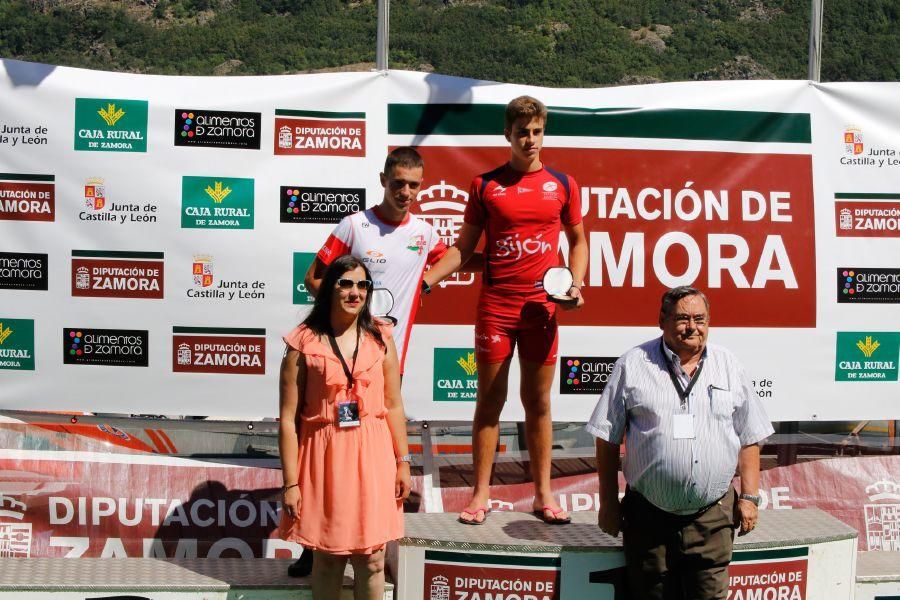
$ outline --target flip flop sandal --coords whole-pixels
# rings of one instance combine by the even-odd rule
[[[462,510],[457,520],[462,524],[479,526],[485,523],[487,516],[491,511],[489,507],[476,509],[475,511],[470,511],[466,509]],[[480,511],[483,515],[480,521],[475,520]],[[463,519],[463,515],[470,515],[473,519]]]
[[[560,518],[557,515],[566,511],[561,508],[555,510],[550,506],[545,506],[539,510],[533,510],[533,514],[549,525],[559,525],[571,523],[571,517]],[[553,518],[548,518],[545,513],[550,512]]]

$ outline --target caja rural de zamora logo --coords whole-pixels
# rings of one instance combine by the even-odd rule
[[[79,98],[75,98],[75,127],[74,150],[79,151],[146,152],[147,146],[148,102],[144,100]]]
[[[29,319],[13,319],[0,317],[0,369],[17,370],[35,370],[34,347],[34,321]]]
[[[836,381],[898,381],[898,357],[900,357],[900,332],[838,332],[836,352]]]
[[[474,348],[434,348],[433,387],[433,400],[438,401],[475,401],[477,388],[477,369]]]
[[[236,229],[254,229],[254,179],[245,178],[182,176],[182,209],[181,228]]]

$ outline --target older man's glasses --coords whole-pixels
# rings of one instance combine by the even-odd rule
[[[672,317],[676,324],[687,326],[692,322],[698,326],[702,326],[706,324],[708,318],[707,315],[699,314],[691,315],[679,313],[672,316]]]
[[[342,290],[351,290],[354,286],[361,291],[369,291],[372,287],[373,283],[370,279],[365,279],[357,281],[347,278],[339,278],[337,281],[337,287]]]

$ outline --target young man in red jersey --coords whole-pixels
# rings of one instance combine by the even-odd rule
[[[580,290],[587,267],[588,247],[583,229],[578,186],[572,177],[545,166],[540,157],[548,111],[541,101],[524,95],[511,101],[506,109],[504,134],[510,145],[510,159],[505,165],[473,179],[461,232],[455,244],[423,278],[427,287],[433,286],[466,263],[484,232],[484,274],[475,329],[475,344],[478,373],[478,393],[473,424],[473,450],[476,481],[471,500],[459,517],[460,523],[482,524],[488,512],[490,475],[499,434],[499,417],[507,396],[509,369],[514,349],[518,344],[521,376],[520,393],[525,415],[526,436],[535,491],[533,509],[545,522],[552,524],[568,523],[571,519],[552,496],[550,485],[552,434],[550,391],[554,376],[558,342],[556,311],[559,305],[549,302],[541,284],[544,271],[558,265],[558,242],[561,230],[565,232],[569,244],[568,261],[575,282],[568,292],[575,300],[563,308],[578,309],[585,303]]]

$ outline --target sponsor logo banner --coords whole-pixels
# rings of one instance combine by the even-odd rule
[[[29,319],[15,319],[0,317],[0,369],[15,370],[35,370],[34,347],[34,321]]]
[[[147,367],[149,355],[149,334],[146,330],[73,328],[63,328],[63,363],[74,365],[93,365],[114,366]]]
[[[900,303],[900,269],[894,268],[851,268],[845,267],[837,269],[837,302],[842,303],[879,303],[883,304]]]
[[[275,110],[274,142],[274,155],[305,155],[365,157],[366,126],[365,113],[341,113],[318,111],[304,111],[281,109]]]
[[[121,225],[125,223],[158,223],[158,207],[155,202],[147,202],[142,205],[135,202],[114,202],[107,196],[108,188],[106,182],[103,178],[91,177],[85,180],[83,198],[82,209],[78,214],[78,220],[93,223],[107,223],[115,225]]]
[[[159,252],[88,251],[82,250],[72,250],[71,287],[72,297],[103,297],[161,299],[164,294],[164,253]]]
[[[316,253],[312,252],[295,252],[293,255],[293,289],[292,296],[293,304],[308,305],[313,305],[315,298],[308,291],[305,284],[305,275],[316,257]]]
[[[30,253],[0,252],[0,289],[31,290],[48,290],[48,254]]]
[[[898,381],[898,369],[897,362],[900,357],[900,332],[837,332],[835,381]]]
[[[560,358],[559,381],[559,394],[588,394],[596,396],[602,392],[611,373],[618,357],[578,357],[564,356]]]
[[[728,600],[750,600],[760,598],[781,598],[795,600],[805,600],[808,575],[808,557],[809,549],[804,547],[762,551],[736,551],[728,568],[729,584]]]
[[[666,289],[679,285],[695,285],[705,290],[716,310],[718,325],[749,327],[816,327],[816,277],[811,155],[801,154],[737,153],[705,151],[580,148],[554,148],[548,151],[547,164],[574,177],[580,186],[580,203],[590,252],[583,309],[566,314],[567,325],[612,326],[656,326],[659,299]],[[453,242],[461,220],[461,207],[442,204],[465,205],[471,174],[489,171],[508,159],[508,148],[467,147],[464,154],[457,147],[425,146],[418,148],[429,167],[429,180],[442,182],[421,192],[411,210],[436,226],[445,242]],[[473,324],[478,296],[473,276],[464,285],[450,285],[421,308],[416,322],[431,324]],[[779,311],[756,311],[762,301],[778,304]],[[610,304],[630,307],[622,316],[606,309]],[[515,252],[527,253],[525,248],[512,247]]]
[[[0,220],[33,221],[55,221],[55,175],[0,173]]]
[[[260,375],[265,373],[265,329],[247,328],[218,328],[173,326],[172,364],[174,372],[248,374],[256,374]]]
[[[840,164],[846,166],[862,166],[878,168],[895,168],[900,167],[900,147],[891,147],[869,143],[868,137],[860,127],[849,125],[843,129],[843,144],[844,152],[840,159]]]
[[[251,112],[219,111],[202,109],[175,109],[174,146],[184,146],[253,149],[260,149],[261,113]]]
[[[0,544],[6,557],[109,558],[298,558],[302,549],[298,544],[280,540],[276,534],[281,508],[279,491],[281,474],[268,460],[236,465],[213,465],[156,454],[177,452],[178,430],[155,428],[126,433],[108,425],[83,426],[66,424],[66,428],[37,427],[29,435],[48,448],[71,442],[94,457],[115,456],[116,461],[94,458],[67,461],[59,457],[62,452],[26,451],[28,458],[18,459],[0,458],[0,473],[6,474],[0,496]],[[109,446],[143,451],[135,462],[119,461],[124,455],[109,455]]]
[[[433,377],[433,401],[475,401],[477,389],[477,369],[474,348],[434,348]]]
[[[14,125],[5,124],[0,124],[0,146],[7,146],[14,148],[19,146],[38,145],[46,145],[50,142],[48,138],[49,131],[47,127],[42,125],[32,126],[18,124]]]
[[[211,255],[202,254],[193,256],[191,267],[192,285],[185,290],[186,296],[192,299],[198,299],[219,300],[228,302],[235,301],[253,301],[266,299],[266,283],[261,280],[254,280],[221,278],[217,279],[214,275],[214,261]]]
[[[345,216],[364,210],[365,206],[365,188],[334,188],[287,186],[280,186],[280,214],[282,223],[337,223]]]
[[[148,102],[144,100],[75,98],[75,127],[74,150],[81,151],[146,152],[147,146]]]
[[[900,193],[869,194],[865,193],[837,193],[835,197],[835,213],[836,235],[840,237],[900,237]]]
[[[425,550],[423,599],[432,600],[476,600],[490,598],[525,598],[537,600],[559,600],[560,557],[505,555],[501,557],[476,553],[462,553]]]
[[[254,180],[246,178],[182,176],[182,207],[181,228],[236,229],[254,229]]]

